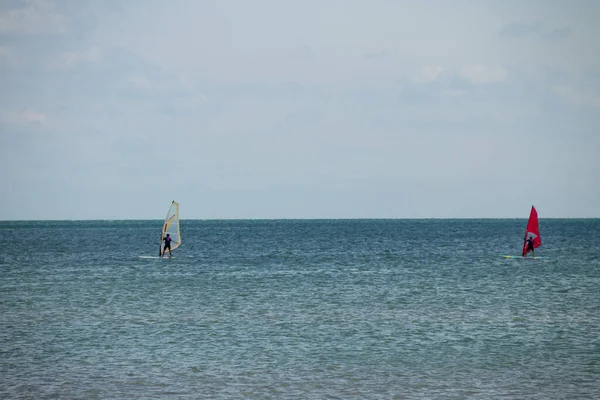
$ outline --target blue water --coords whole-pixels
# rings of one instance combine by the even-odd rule
[[[181,221],[183,244],[170,259],[139,258],[157,255],[161,221],[0,222],[0,361],[0,398],[5,399],[270,399],[600,399],[600,220],[539,220],[543,245],[535,252],[548,260],[506,260],[500,256],[520,253],[526,220],[397,220]]]

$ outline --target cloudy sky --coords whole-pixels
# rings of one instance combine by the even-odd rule
[[[180,201],[182,218],[316,218],[527,217],[533,203],[542,217],[600,217],[600,1],[444,0],[299,0],[168,0],[7,0],[0,2],[0,166],[4,174],[0,200],[0,219],[162,219],[172,199]]]

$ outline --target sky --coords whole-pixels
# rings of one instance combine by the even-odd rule
[[[168,0],[7,0],[0,2],[0,167],[4,173],[0,196],[0,220],[63,219],[163,219],[172,200],[180,202],[182,219],[253,218],[527,218],[531,205],[535,205],[541,218],[600,217],[600,6],[596,0],[425,0],[299,0]]]

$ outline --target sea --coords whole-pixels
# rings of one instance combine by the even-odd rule
[[[505,259],[503,255],[520,255],[526,223],[525,219],[181,220],[182,245],[168,258],[158,258],[161,221],[0,221],[0,399],[579,399],[600,399],[600,219],[539,219],[543,245],[534,252],[543,259]]]

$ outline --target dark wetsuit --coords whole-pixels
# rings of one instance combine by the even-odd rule
[[[531,237],[527,239],[527,252],[535,250],[534,249],[534,241]]]
[[[170,237],[165,237],[164,240],[165,241],[164,250],[170,249],[171,247],[171,237],[169,236]]]

